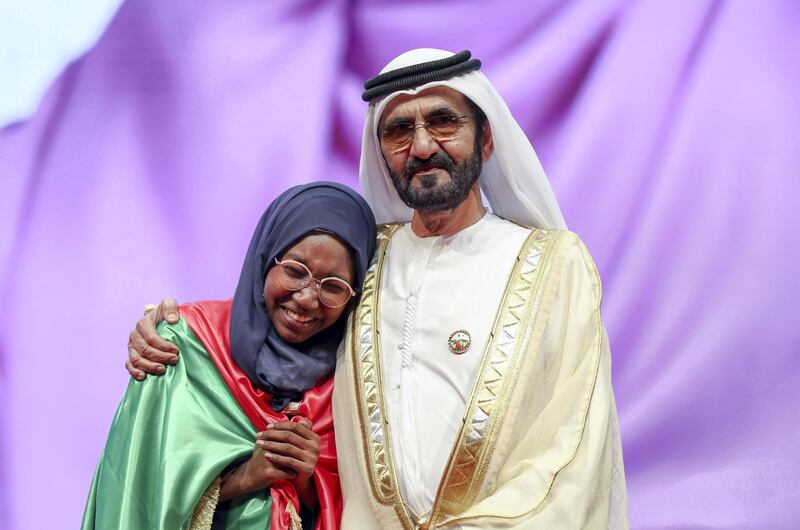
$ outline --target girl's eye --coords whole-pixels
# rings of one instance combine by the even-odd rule
[[[292,277],[298,279],[303,278],[308,275],[305,270],[295,265],[288,264],[284,265],[284,269],[287,274]]]
[[[334,295],[343,293],[348,290],[339,282],[334,280],[329,281],[325,281],[322,285],[322,289],[329,293]]]

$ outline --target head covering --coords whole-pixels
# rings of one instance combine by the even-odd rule
[[[275,258],[309,232],[319,230],[334,233],[351,247],[355,260],[355,290],[359,291],[376,245],[376,225],[373,213],[363,198],[347,186],[331,182],[318,182],[291,188],[276,198],[261,217],[250,243],[232,304],[230,329],[231,351],[234,360],[254,384],[273,395],[272,407],[280,411],[292,400],[297,400],[319,380],[332,373],[335,365],[336,350],[342,338],[345,322],[345,315],[335,324],[300,344],[286,343],[277,333],[268,316],[263,292],[266,275],[274,263]]]
[[[434,81],[444,80],[476,70],[480,69],[481,63],[478,59],[471,59],[471,52],[464,50],[463,51],[441,59],[413,64],[408,66],[387,71],[378,75],[364,83],[365,91],[362,95],[362,99],[368,102],[378,97],[383,96],[402,89],[413,88]]]
[[[360,182],[366,198],[372,208],[379,223],[410,221],[413,211],[401,201],[396,192],[380,149],[377,132],[377,125],[386,104],[399,94],[414,94],[436,86],[446,86],[463,94],[473,102],[486,114],[493,135],[494,153],[483,166],[479,179],[481,189],[488,202],[489,209],[499,216],[523,225],[541,228],[567,228],[553,192],[538,158],[525,134],[514,119],[505,103],[482,72],[475,70],[447,79],[431,81],[416,87],[398,90],[371,100],[363,132],[362,150],[360,164]],[[406,52],[393,60],[381,70],[381,74],[423,63],[445,59],[456,55],[451,52],[435,49],[423,48]]]

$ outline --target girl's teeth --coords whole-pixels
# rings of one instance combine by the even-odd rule
[[[303,322],[308,322],[312,320],[312,317],[302,316],[291,310],[287,309],[285,309],[285,310],[290,317],[298,321]]]

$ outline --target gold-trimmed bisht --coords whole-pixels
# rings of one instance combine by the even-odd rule
[[[534,301],[541,282],[544,263],[549,259],[558,231],[533,229],[520,250],[509,279],[462,423],[438,489],[436,499],[430,512],[420,518],[409,512],[402,498],[394,465],[383,391],[378,310],[379,306],[379,290],[386,252],[390,239],[402,224],[380,226],[377,252],[366,274],[361,298],[351,329],[356,406],[370,489],[376,502],[394,509],[404,529],[430,529],[464,511],[475,501],[503,421],[503,411],[512,394],[524,348],[526,323],[534,317],[537,306]]]

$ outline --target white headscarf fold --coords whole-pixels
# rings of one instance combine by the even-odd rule
[[[410,222],[413,211],[401,201],[395,189],[380,149],[377,132],[378,121],[387,103],[400,94],[415,94],[436,86],[445,86],[460,92],[476,104],[485,113],[492,129],[494,153],[484,165],[479,180],[481,189],[492,212],[501,217],[525,226],[564,229],[566,225],[552,189],[536,154],[528,139],[511,114],[506,104],[481,71],[474,71],[447,80],[431,82],[412,89],[396,91],[370,103],[364,128],[359,175],[365,198],[372,208],[378,223]],[[451,57],[452,52],[426,48],[409,51],[397,57],[384,67],[381,73],[415,64]]]

